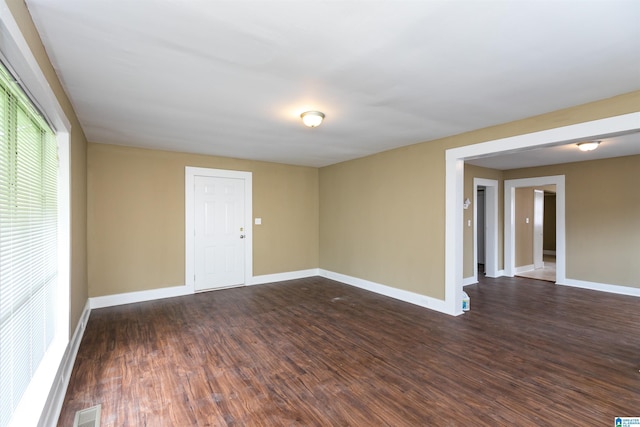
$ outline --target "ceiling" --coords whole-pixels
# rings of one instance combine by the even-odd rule
[[[26,0],[37,28],[89,141],[312,166],[323,166],[414,143],[418,143],[536,115],[640,89],[640,1],[511,0],[471,1],[342,1],[304,0],[293,1],[115,0]],[[308,109],[325,112],[326,121],[314,130],[303,126],[298,115]]]
[[[596,139],[601,142],[595,151],[583,152],[579,150],[575,141],[536,148],[472,159],[467,159],[466,162],[475,165],[494,169],[505,170],[584,161],[640,154],[640,132]]]

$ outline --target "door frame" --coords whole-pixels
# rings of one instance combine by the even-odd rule
[[[473,215],[474,231],[473,235],[474,273],[474,283],[478,283],[478,257],[477,226],[478,228],[477,213],[478,205],[477,201],[478,187],[485,187],[485,223],[486,227],[485,234],[485,277],[499,277],[498,262],[498,188],[499,184],[498,180],[478,178],[474,178],[473,183],[473,204],[474,208]]]
[[[185,166],[185,285],[190,293],[195,293],[195,287],[194,277],[195,271],[195,241],[194,237],[195,231],[194,211],[195,197],[195,176],[241,179],[245,181],[244,201],[245,213],[244,221],[245,223],[245,281],[244,285],[250,285],[253,277],[253,263],[252,256],[253,252],[252,197],[252,172],[195,167]]]
[[[617,116],[520,135],[449,149],[445,151],[445,295],[443,311],[452,315],[463,315],[462,307],[463,265],[463,244],[464,163],[465,159],[471,159],[499,153],[512,152],[535,147],[560,143],[577,142],[588,139],[595,139],[616,134],[632,132],[640,130],[640,111]]]
[[[565,221],[565,176],[561,175],[529,178],[506,180],[504,182],[505,211],[504,232],[504,236],[505,276],[514,277],[516,272],[515,263],[515,189],[525,187],[541,187],[547,185],[556,185],[556,284],[566,284],[566,244]]]

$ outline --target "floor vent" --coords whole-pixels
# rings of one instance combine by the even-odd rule
[[[98,405],[78,411],[76,413],[74,421],[73,427],[100,427],[100,422],[101,406],[99,403]]]

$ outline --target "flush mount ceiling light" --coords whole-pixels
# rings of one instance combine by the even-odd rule
[[[324,113],[317,111],[307,111],[300,115],[305,125],[312,128],[320,125],[325,117]]]
[[[577,145],[580,150],[585,152],[594,150],[599,147],[600,141],[592,141],[590,142],[586,142],[578,143]]]

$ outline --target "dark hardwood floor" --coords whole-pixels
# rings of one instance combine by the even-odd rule
[[[464,289],[471,297],[471,311],[459,317],[452,317],[322,278],[307,279],[204,293],[189,296],[96,310],[92,312],[79,351],[59,422],[59,426],[71,426],[76,410],[102,403],[102,426],[530,426],[612,426],[615,416],[640,416],[640,299],[560,286],[535,280],[502,278],[488,279]]]

